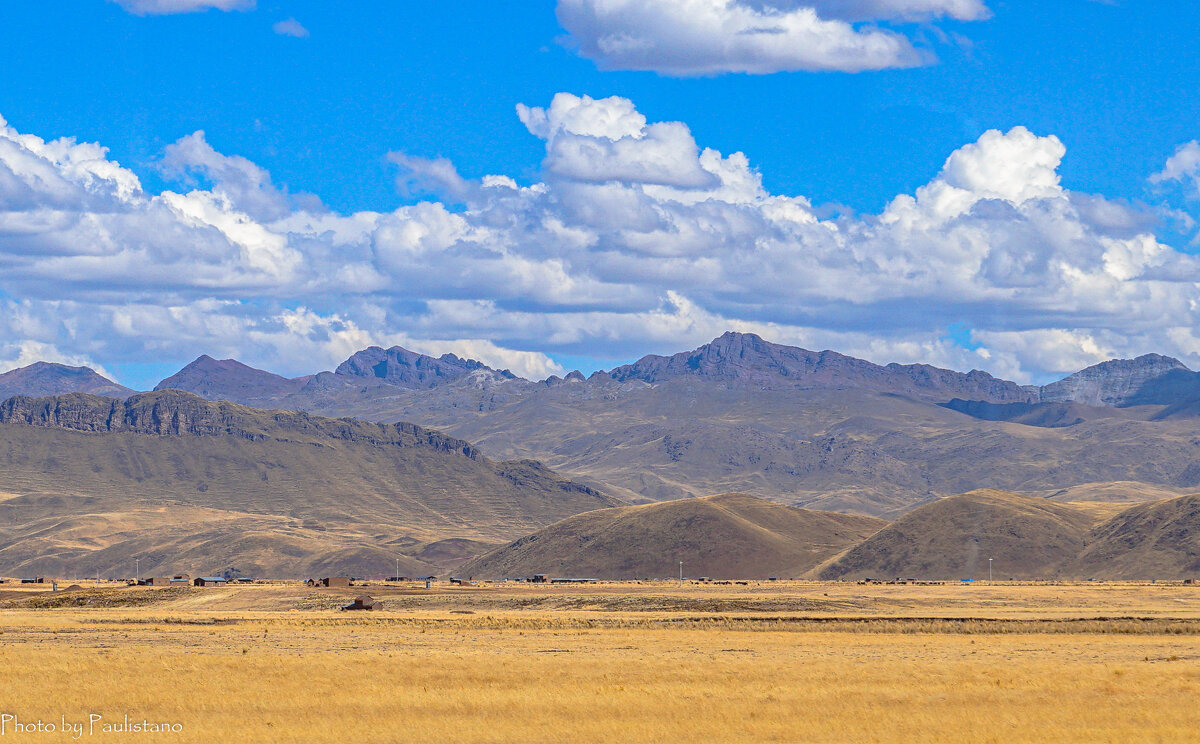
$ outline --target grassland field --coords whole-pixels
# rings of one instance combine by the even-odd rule
[[[986,583],[922,586],[816,582],[753,582],[737,585],[654,582],[555,586],[502,583],[424,589],[423,585],[373,583],[348,589],[314,589],[284,582],[215,588],[151,588],[85,584],[82,590],[52,593],[47,586],[0,585],[0,741],[264,742],[901,742],[1191,742],[1200,738],[1200,586],[1160,583]],[[364,592],[383,602],[381,612],[342,612],[339,606]],[[175,727],[163,733],[101,729],[126,723]],[[15,731],[40,721],[56,731]]]

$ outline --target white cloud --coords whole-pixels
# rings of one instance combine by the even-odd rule
[[[854,24],[860,21],[928,21],[941,16],[974,21],[990,15],[981,0],[675,0],[558,0],[557,17],[569,34],[568,42],[603,69],[647,70],[677,77],[729,73],[764,74],[785,71],[859,71],[912,67],[924,64],[934,58],[930,52],[917,49],[906,37],[892,30]]]
[[[680,122],[648,124],[628,99],[612,97],[598,101],[587,96],[579,97],[566,93],[558,93],[548,109],[517,105],[518,115],[531,133],[547,141],[547,154],[542,166],[547,175],[585,183],[621,181],[693,188],[717,185],[717,178],[700,165],[698,148],[687,127]]]
[[[431,159],[414,156],[399,152],[390,152],[387,157],[389,161],[397,165],[400,172],[397,179],[397,188],[406,195],[429,192],[438,193],[458,199],[465,199],[473,187],[461,177],[454,166],[448,159],[442,158]]]
[[[566,370],[547,355],[539,352],[519,351],[503,348],[486,339],[466,339],[444,340],[412,339],[405,338],[397,343],[414,351],[434,356],[450,353],[463,358],[481,361],[495,369],[506,369],[514,374],[527,379],[541,380],[553,375],[562,375]]]
[[[991,353],[1019,359],[1025,366],[1040,369],[1064,371],[1077,370],[1111,359],[1118,354],[1115,348],[1107,345],[1093,333],[1079,329],[1049,328],[1024,331],[981,331],[974,334],[977,341],[985,345]]]
[[[139,15],[162,15],[197,12],[213,9],[227,11],[252,10],[256,4],[256,0],[112,0],[127,11]]]
[[[307,39],[310,35],[309,30],[294,18],[288,18],[288,19],[277,22],[271,26],[275,34]]]
[[[532,377],[561,372],[549,354],[582,354],[623,360],[647,351],[670,351],[697,345],[731,328],[810,347],[832,348],[878,361],[919,361],[985,369],[1020,381],[1040,380],[1113,354],[1168,353],[1200,365],[1195,319],[1200,308],[1200,262],[1156,240],[1150,217],[1128,204],[1064,189],[1057,170],[1067,148],[1057,138],[1020,128],[989,132],[949,154],[940,172],[911,194],[897,195],[880,214],[826,219],[803,197],[769,193],[746,155],[704,148],[682,122],[650,123],[629,100],[560,94],[544,107],[520,106],[519,118],[546,146],[541,179],[527,186],[504,174],[467,179],[448,161],[393,154],[408,183],[453,197],[453,207],[432,199],[386,212],[334,213],[314,199],[288,195],[254,162],[217,152],[200,131],[168,147],[160,169],[188,187],[148,194],[135,174],[109,158],[103,146],[66,139],[49,141],[0,125],[0,338],[101,362],[191,358],[200,352],[234,357],[290,375],[330,368],[359,347],[399,343],[422,351],[458,353]],[[950,323],[971,328],[977,348],[967,349],[946,339]]]
[[[813,7],[823,17],[853,21],[890,20],[917,22],[946,17],[962,21],[975,21],[989,18],[991,14],[982,0],[760,0],[749,4],[768,7],[783,8],[801,6]]]
[[[1178,147],[1174,154],[1167,160],[1162,170],[1152,175],[1149,179],[1151,183],[1163,183],[1171,181],[1189,182],[1193,189],[1193,193],[1200,191],[1200,142],[1193,140]]]
[[[213,193],[218,194],[237,208],[264,220],[279,219],[289,212],[286,196],[273,185],[269,173],[244,157],[220,155],[207,141],[201,129],[179,140],[165,149],[159,168],[164,175],[194,184],[193,176],[199,175],[211,181]]]

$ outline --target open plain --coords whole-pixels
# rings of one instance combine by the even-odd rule
[[[89,724],[149,722],[177,726],[175,732],[104,735],[109,740],[193,742],[390,742],[727,741],[834,742],[1193,741],[1200,726],[1200,586],[1171,583],[952,583],[931,585],[780,581],[719,584],[660,582],[541,585],[507,582],[452,587],[377,583],[343,589],[313,589],[289,582],[218,588],[154,588],[105,585],[55,593],[27,586],[0,591],[0,712],[22,723]],[[70,733],[15,733],[10,719],[3,741],[70,741]],[[363,593],[383,602],[379,612],[343,612],[337,608]]]

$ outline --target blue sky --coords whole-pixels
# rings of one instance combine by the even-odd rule
[[[755,21],[782,25],[813,4],[814,22],[857,39],[875,35],[903,46],[891,62],[867,50],[791,54],[816,37],[797,36],[790,50],[752,49],[739,59],[706,59],[655,27],[655,17],[604,15],[622,0],[402,3],[266,0],[5,1],[0,18],[9,33],[0,51],[0,113],[13,136],[60,137],[106,147],[147,199],[146,236],[163,234],[156,201],[201,233],[141,247],[138,227],[32,236],[26,225],[39,200],[58,198],[25,184],[24,191],[0,189],[0,212],[24,215],[21,229],[0,227],[0,298],[9,304],[0,361],[11,367],[36,355],[95,365],[143,388],[199,354],[229,355],[291,375],[330,366],[357,343],[405,343],[427,352],[458,351],[531,374],[609,366],[647,352],[671,352],[700,344],[727,326],[757,330],[782,342],[827,346],[880,361],[925,361],[1039,381],[1109,356],[1158,351],[1200,362],[1192,311],[1196,167],[1180,159],[1177,174],[1149,180],[1200,131],[1196,94],[1200,6],[1184,2],[873,0],[873,9],[835,29],[824,0],[765,0]],[[549,110],[557,93],[628,102],[649,124],[680,121],[699,152],[745,153],[746,171],[760,177],[762,206],[775,197],[804,197],[814,220],[839,229],[836,248],[819,246],[825,235],[787,234],[771,218],[728,233],[688,197],[686,215],[674,197],[654,190],[678,186],[675,174],[646,175],[657,153],[614,154],[555,170],[555,146],[567,137],[539,136],[516,113],[517,103]],[[1057,137],[1066,151],[1051,167],[1063,192],[975,189],[970,237],[957,215],[927,216],[920,235],[884,235],[878,222],[895,198],[937,182],[950,155],[992,131],[1026,127],[1037,138]],[[341,244],[295,226],[297,214],[388,214],[417,232],[450,232],[399,261],[378,224]],[[274,235],[287,234],[267,260],[163,192],[216,194],[228,214],[247,215]],[[547,194],[501,205],[422,166],[443,157],[464,184],[491,174],[507,176],[520,188],[548,184]],[[664,211],[658,199],[671,199],[670,237],[702,228],[705,239],[672,245],[657,227],[638,238],[605,232],[610,225],[637,224],[638,208]],[[276,201],[265,212],[238,202],[245,183],[234,181],[217,158],[245,158]],[[995,158],[1029,159],[1020,177],[1037,180],[1048,139],[996,142]],[[1112,243],[1150,235],[1157,259],[1120,247],[1137,266],[1113,269]],[[96,207],[87,182],[67,209],[75,218],[135,208]],[[423,203],[469,218],[461,226],[430,227],[443,217],[395,212]],[[597,40],[646,35],[638,53],[600,54]],[[742,0],[662,0],[662,14],[691,2],[745,12]],[[739,265],[777,266],[778,285],[740,276]],[[204,145],[163,165],[175,143],[202,129]],[[568,250],[542,227],[595,231]],[[1049,224],[1047,198],[1080,212]],[[495,225],[538,214],[538,230],[506,227],[502,236]],[[604,147],[624,135],[570,129],[570,137],[599,137]],[[1077,278],[1103,263],[1109,288]],[[582,217],[572,198],[610,211]],[[264,270],[264,261],[294,262],[287,272]],[[643,159],[632,176],[620,158]],[[13,179],[33,173],[10,163]]]

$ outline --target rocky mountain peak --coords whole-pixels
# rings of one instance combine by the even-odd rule
[[[443,383],[458,379],[476,370],[483,370],[503,379],[515,379],[515,375],[505,370],[494,370],[483,363],[475,360],[461,358],[453,354],[446,354],[436,358],[395,346],[388,349],[373,346],[354,354],[334,370],[339,375],[380,379],[397,386],[414,389],[431,388]]]
[[[297,391],[308,381],[307,377],[291,379],[252,367],[234,359],[217,360],[205,353],[173,375],[163,380],[154,387],[156,391],[172,389],[186,391],[211,400],[227,400],[240,401],[276,397]]]
[[[1150,403],[1156,398],[1152,389],[1158,381],[1175,386],[1180,382],[1187,383],[1195,375],[1179,360],[1159,354],[1147,354],[1131,359],[1116,359],[1094,365],[1041,388],[1040,397],[1043,402],[1057,402],[1070,401],[1093,406],[1121,406],[1138,402],[1139,397]]]
[[[997,379],[986,373],[976,370],[966,374],[925,365],[876,364],[828,350],[818,352],[769,342],[752,333],[728,332],[695,350],[666,357],[650,355],[632,364],[614,369],[607,375],[619,381],[641,380],[652,384],[674,378],[696,376],[721,379],[734,384],[745,384],[763,387],[855,388],[947,398],[966,397],[994,401],[1026,401],[1031,394],[1013,383]]]

